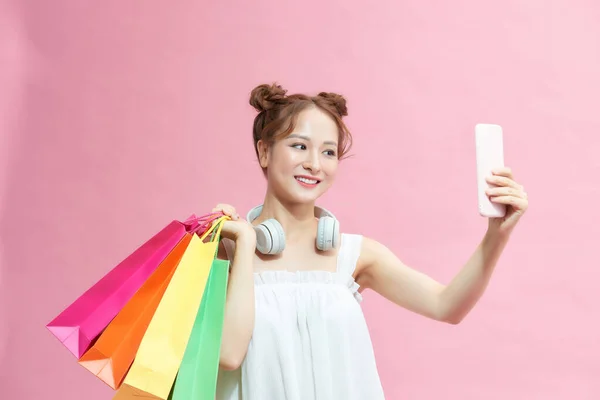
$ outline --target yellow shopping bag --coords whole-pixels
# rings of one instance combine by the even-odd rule
[[[200,237],[194,234],[171,280],[141,342],[133,363],[114,399],[114,400],[143,399],[167,400],[171,391],[187,345],[202,298],[213,260],[217,253],[219,238],[223,222],[230,217],[221,217]],[[210,233],[215,233],[207,243],[203,241]]]

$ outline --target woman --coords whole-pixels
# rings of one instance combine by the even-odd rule
[[[217,399],[296,400],[321,399],[384,399],[367,327],[359,304],[362,290],[370,288],[401,307],[442,322],[457,324],[465,317],[481,296],[512,231],[528,206],[527,197],[521,185],[514,181],[510,168],[503,168],[487,179],[496,187],[487,190],[492,202],[508,205],[506,218],[490,219],[487,232],[470,259],[450,284],[444,285],[407,266],[385,246],[370,238],[337,232],[337,222],[331,214],[315,206],[316,200],[328,190],[334,182],[339,162],[350,147],[351,137],[341,118],[347,115],[345,98],[337,94],[322,93],[317,96],[289,95],[278,85],[259,85],[252,91],[250,103],[259,112],[255,119],[253,133],[256,153],[268,183],[263,205],[252,211],[246,220],[240,218],[233,206],[222,204],[214,208],[232,217],[224,226],[219,257],[232,260],[224,323]]]

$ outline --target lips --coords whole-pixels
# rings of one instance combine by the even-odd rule
[[[305,176],[295,176],[295,179],[302,184],[309,186],[314,186],[316,185],[321,181],[313,177]]]

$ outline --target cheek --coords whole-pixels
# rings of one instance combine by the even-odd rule
[[[286,172],[293,168],[296,162],[297,155],[293,152],[288,151],[284,148],[282,148],[272,155],[271,165],[276,173],[282,172]]]
[[[282,155],[283,163],[290,167],[294,167],[297,165],[302,163],[302,155],[300,152],[292,150],[287,150],[289,151],[282,152]]]
[[[324,166],[324,171],[329,178],[332,179],[336,177],[338,169],[339,162],[336,160],[327,160],[330,162],[325,163]]]

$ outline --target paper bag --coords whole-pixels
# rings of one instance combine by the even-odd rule
[[[204,231],[220,216],[217,212],[197,218],[194,214],[184,222],[174,220],[150,239],[139,247],[84,293],[49,323],[45,327],[62,342],[65,347],[79,359],[90,347],[98,336],[155,270],[158,266],[183,237],[186,232]]]
[[[219,365],[224,316],[229,268],[229,261],[215,259],[212,264],[211,270],[202,300],[194,325],[174,387],[172,400],[215,400],[217,378]]]
[[[191,240],[193,234],[187,232],[183,238],[132,298],[110,323],[95,343],[80,359],[79,363],[89,370],[114,389],[118,389],[125,375],[129,369],[134,359],[140,343],[165,291]]]
[[[213,223],[212,227],[201,237],[193,236],[148,327],[140,345],[134,361],[114,399],[122,400],[129,399],[154,399],[167,400],[172,388],[184,354],[202,298],[213,260],[217,254],[219,234],[223,221],[229,217],[221,217]],[[216,228],[218,233],[212,240],[204,243],[203,239]]]
[[[133,252],[96,283],[85,292],[47,325],[48,330],[57,337],[69,351],[75,355],[78,359],[88,350],[92,343],[155,270],[162,261],[183,237],[186,232],[186,226],[178,221],[173,221]]]

